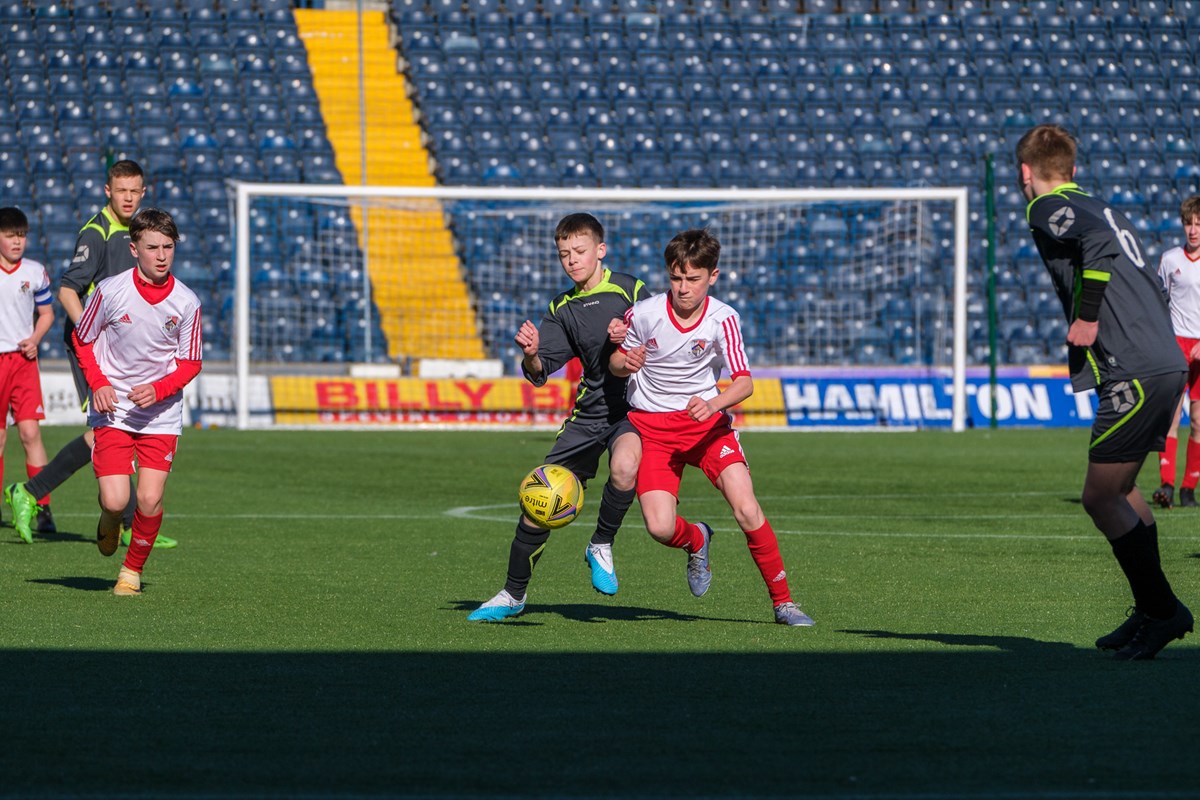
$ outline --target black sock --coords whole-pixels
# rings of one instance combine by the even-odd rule
[[[592,544],[612,544],[626,514],[636,496],[636,489],[631,489],[623,491],[615,489],[611,482],[606,483],[603,489],[601,503],[599,510],[596,529],[590,540]]]
[[[509,568],[505,588],[513,598],[519,600],[524,597],[535,565],[540,558],[550,534],[548,530],[527,526],[523,519],[517,524],[514,538],[510,548]]]
[[[1110,542],[1114,555],[1126,576],[1134,597],[1136,608],[1143,613],[1155,619],[1168,619],[1175,613],[1177,600],[1161,568],[1157,538],[1157,523],[1147,525],[1139,520],[1138,524],[1125,535]]]
[[[28,480],[25,485],[26,490],[37,499],[41,499],[58,487],[91,461],[91,449],[82,434],[65,445],[43,469],[34,477]]]

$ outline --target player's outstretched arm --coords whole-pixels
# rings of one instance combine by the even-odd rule
[[[540,337],[538,329],[530,320],[525,320],[514,337],[514,341],[522,350],[524,356],[523,360],[525,371],[532,377],[538,377],[543,371],[543,366],[538,356]]]

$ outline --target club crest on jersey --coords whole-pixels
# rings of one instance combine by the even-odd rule
[[[693,356],[698,357],[702,355],[707,348],[709,343],[704,339],[692,340],[692,344],[690,351]]]
[[[178,317],[174,316],[170,316],[162,327],[166,333],[170,333],[177,327],[179,322]]]
[[[19,291],[24,294],[30,293],[31,285],[29,281],[22,281],[20,285]]]
[[[654,350],[658,350],[658,344],[656,338],[652,338],[647,341],[645,346],[648,351]]]

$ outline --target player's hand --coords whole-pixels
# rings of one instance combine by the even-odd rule
[[[514,340],[521,348],[525,356],[535,356],[538,352],[540,339],[537,327],[531,321],[526,320],[521,326],[514,338]]]
[[[630,374],[638,372],[644,366],[646,350],[644,345],[625,352],[625,368]]]
[[[38,351],[38,344],[31,339],[25,339],[18,342],[18,351],[28,360],[33,360],[37,357]]]
[[[107,414],[115,411],[118,406],[117,402],[118,398],[116,391],[110,386],[105,386],[92,392],[91,406],[98,412]]]
[[[1072,345],[1076,346],[1087,347],[1095,343],[1098,332],[1098,322],[1088,322],[1077,318],[1070,326],[1067,336],[1067,342]]]
[[[156,392],[154,388],[151,384],[142,384],[133,387],[127,396],[134,404],[141,408],[146,408],[154,404],[157,400]]]
[[[707,420],[716,412],[709,402],[697,396],[694,396],[689,399],[686,409],[693,420],[700,422]]]
[[[607,331],[610,342],[619,346],[625,341],[628,331],[628,327],[622,319],[612,319],[609,324]]]

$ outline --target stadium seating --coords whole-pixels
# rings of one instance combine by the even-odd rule
[[[1177,206],[1182,196],[1200,191],[1200,4],[1194,0],[478,0],[393,0],[389,17],[441,182],[448,184],[710,187],[967,185],[975,213],[983,208],[983,155],[995,155],[998,202],[998,281],[1003,289],[1002,356],[1021,364],[1061,358],[1061,314],[1021,226],[1024,202],[1012,187],[1011,145],[1026,126],[1043,121],[1063,122],[1081,138],[1080,181],[1129,214],[1153,254],[1178,242]],[[288,0],[141,0],[124,4],[9,2],[0,3],[2,99],[10,112],[0,123],[0,177],[7,199],[31,212],[30,255],[62,271],[78,226],[100,204],[105,158],[132,157],[148,168],[152,203],[161,203],[190,224],[178,266],[212,309],[205,323],[212,356],[228,355],[232,283],[226,179],[341,182]],[[346,235],[314,219],[271,221],[289,259],[263,271],[252,324],[266,337],[257,356],[282,360],[379,358],[381,353],[346,352],[361,317],[361,259],[321,265],[302,246],[303,239]],[[853,245],[856,233],[821,219],[796,242],[802,252],[769,253],[762,273],[741,275],[728,288],[745,306],[751,352],[759,362],[802,363],[825,354],[819,330],[797,327],[824,301],[825,262]],[[859,331],[847,360],[919,362],[929,342],[915,335],[919,314],[882,289],[863,297],[881,310],[880,325]],[[514,318],[529,312],[475,284],[487,344],[497,356],[507,352]],[[661,241],[614,247],[614,263],[653,275]],[[311,330],[311,346],[275,345],[271,333],[289,315]],[[982,309],[984,244],[972,237],[970,304]],[[459,243],[465,265],[488,263],[490,238],[478,235]],[[555,291],[556,282],[518,287],[540,302]],[[46,355],[61,355],[56,337],[46,337]],[[986,338],[971,330],[972,354]]]

